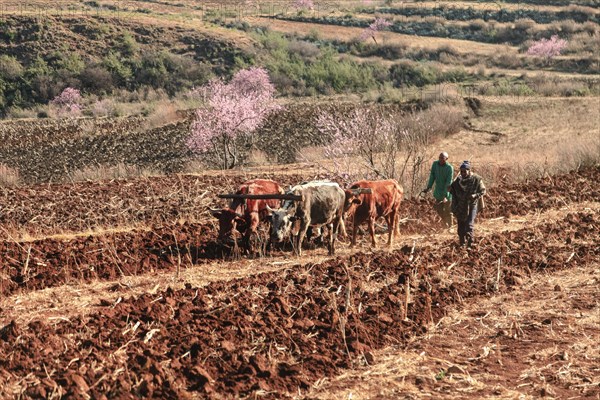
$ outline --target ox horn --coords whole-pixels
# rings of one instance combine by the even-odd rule
[[[210,208],[209,209],[208,211],[212,214],[211,215],[218,219],[220,219],[222,215],[222,210],[218,209],[214,209]]]

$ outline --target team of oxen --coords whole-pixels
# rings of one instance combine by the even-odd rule
[[[366,221],[369,229],[372,245],[376,247],[375,230],[375,221],[382,216],[388,224],[388,245],[392,245],[393,241],[399,230],[399,211],[404,192],[402,187],[396,180],[362,181],[356,182],[345,189],[335,182],[323,181],[305,182],[285,190],[276,181],[261,179],[255,179],[243,183],[235,193],[218,195],[220,198],[232,198],[229,208],[209,210],[219,221],[218,242],[226,244],[236,244],[238,235],[242,236],[242,248],[249,253],[255,251],[252,238],[257,237],[260,224],[270,224],[269,242],[273,246],[290,240],[297,255],[302,254],[302,245],[307,234],[323,238],[324,233],[321,229],[325,226],[328,230],[327,245],[330,256],[335,253],[335,246],[338,233],[345,234],[344,215],[352,222],[352,234],[351,245],[355,246],[358,227]]]

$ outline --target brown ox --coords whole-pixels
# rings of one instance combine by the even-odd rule
[[[230,244],[235,242],[235,232],[236,230],[242,234],[243,238],[243,246],[245,250],[249,252],[252,250],[250,241],[253,234],[256,234],[260,223],[267,220],[268,215],[267,206],[272,207],[278,207],[281,200],[273,199],[236,199],[232,200],[229,207],[221,210],[210,210],[213,215],[219,220],[219,228],[218,241],[221,243],[226,243]],[[267,194],[284,194],[284,191],[279,184],[271,180],[256,179],[245,182],[241,185],[235,194],[250,194],[254,195]]]
[[[356,242],[356,236],[359,225],[367,220],[373,246],[376,247],[375,232],[375,222],[377,218],[382,217],[386,219],[388,226],[388,245],[392,247],[394,234],[399,234],[398,222],[400,205],[403,198],[404,192],[403,188],[396,180],[390,179],[391,180],[371,181],[364,180],[353,183],[349,188],[345,190],[346,196],[344,211],[353,219],[352,237],[351,246],[355,246]],[[359,193],[355,190],[360,188],[371,189],[371,194],[365,193]]]

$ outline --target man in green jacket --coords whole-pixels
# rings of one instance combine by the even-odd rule
[[[442,223],[449,229],[452,225],[451,203],[452,195],[448,192],[453,179],[453,166],[447,162],[449,153],[441,152],[438,160],[432,163],[429,180],[427,186],[422,192],[425,193],[429,192],[435,183],[435,188],[433,194],[435,201],[434,208],[442,220]]]

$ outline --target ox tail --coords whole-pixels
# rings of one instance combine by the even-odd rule
[[[394,224],[394,234],[395,234],[397,238],[400,234],[400,210],[401,206],[400,205],[401,203],[404,199],[404,190],[403,186],[398,183],[396,183],[397,187],[397,193],[398,197],[397,202],[397,206],[395,218],[396,220]]]
[[[340,219],[340,223],[338,229],[338,234],[342,235],[343,237],[347,237],[347,232],[345,226],[344,218],[343,217]]]

